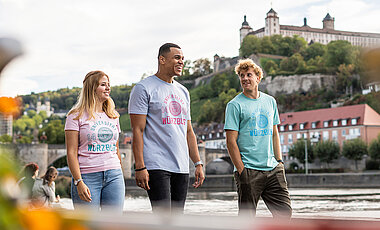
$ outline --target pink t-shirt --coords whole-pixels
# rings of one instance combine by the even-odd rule
[[[95,114],[96,119],[87,120],[88,114],[85,112],[79,120],[73,120],[78,114],[71,114],[66,118],[65,131],[70,130],[79,131],[78,159],[81,173],[90,173],[121,168],[121,164],[117,154],[117,149],[116,145],[119,137],[120,130],[119,119],[110,119],[104,112]]]

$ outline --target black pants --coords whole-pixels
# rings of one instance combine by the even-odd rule
[[[149,184],[150,190],[148,190],[148,195],[151,203],[152,209],[154,212],[161,208],[171,211],[183,212],[189,184],[189,174],[175,173],[170,172],[162,170],[149,170]]]

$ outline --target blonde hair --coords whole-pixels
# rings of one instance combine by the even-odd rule
[[[97,101],[96,90],[98,88],[100,79],[104,76],[106,76],[109,82],[109,77],[104,72],[100,71],[90,71],[85,77],[83,81],[83,87],[78,98],[77,102],[69,112],[68,115],[78,113],[78,116],[73,119],[78,120],[86,111],[89,115],[88,120],[95,117],[95,106]],[[119,113],[115,109],[115,105],[112,99],[108,98],[102,105],[102,109],[106,114],[110,118],[115,119],[119,117]]]
[[[261,68],[250,59],[241,59],[235,67],[235,73],[240,76],[240,72],[243,71],[248,71],[249,68],[253,68],[254,73],[258,76],[260,80],[262,80],[263,74],[263,72]]]

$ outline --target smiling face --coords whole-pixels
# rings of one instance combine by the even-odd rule
[[[100,102],[102,103],[108,99],[109,97],[110,99],[110,85],[109,80],[107,76],[102,76],[99,80],[99,85],[96,90],[96,95]]]
[[[239,74],[239,77],[240,83],[243,89],[243,92],[252,92],[258,90],[258,85],[260,82],[260,78],[255,74],[254,70],[255,69],[251,67],[247,69],[249,70],[241,70]]]
[[[160,62],[162,70],[163,70],[170,76],[181,76],[183,67],[184,65],[184,57],[181,49],[173,47],[171,47],[169,52],[161,56],[160,57]]]

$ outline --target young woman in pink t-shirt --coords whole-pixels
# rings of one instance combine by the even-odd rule
[[[113,101],[110,97],[110,87],[109,78],[103,71],[92,71],[87,74],[83,82],[83,86],[77,103],[70,111],[67,116],[65,128],[67,155],[67,160],[72,176],[71,195],[75,209],[81,205],[88,205],[96,209],[115,208],[122,212],[125,195],[125,188],[124,179],[121,168],[121,159],[118,146],[118,142],[120,130],[119,119],[119,114],[115,109],[115,105]]]

